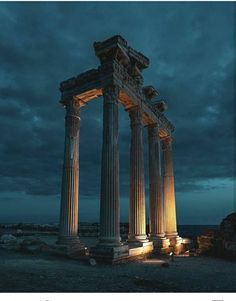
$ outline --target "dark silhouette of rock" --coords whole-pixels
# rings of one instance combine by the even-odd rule
[[[236,212],[229,215],[224,219],[223,220],[220,225],[220,229],[223,240],[223,243],[224,253],[226,257],[232,258],[236,259]]]
[[[236,213],[233,213],[229,215],[224,219],[223,219],[220,225],[220,230],[224,239],[230,241],[235,241],[236,243]]]
[[[227,258],[236,259],[236,213],[232,213],[222,220],[219,230],[214,230],[208,229],[204,231],[203,235],[197,238],[198,244],[198,253],[200,254],[218,256]]]
[[[38,238],[34,239],[26,239],[21,242],[20,247],[20,251],[27,253],[44,252],[49,250],[49,248],[47,244],[45,242]]]

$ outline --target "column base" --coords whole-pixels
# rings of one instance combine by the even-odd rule
[[[159,234],[161,235],[156,234],[158,235],[151,235],[149,238],[151,242],[152,240],[153,244],[155,250],[159,250],[169,248],[170,245],[170,241],[167,237],[166,238],[164,234]]]
[[[52,246],[53,249],[56,254],[61,255],[67,256],[69,257],[76,258],[87,255],[86,254],[86,249],[87,249],[81,242],[78,236],[62,236],[58,238],[58,240],[54,246]]]
[[[149,242],[149,241],[146,235],[129,235],[128,238],[127,242],[130,243],[142,243]]]
[[[151,253],[152,252],[154,247],[153,248],[153,243],[152,241],[140,242],[129,242],[128,240],[129,254],[130,258],[135,257],[144,257]]]
[[[101,246],[116,247],[122,246],[121,240],[120,236],[119,238],[109,237],[99,237],[99,241],[97,245]]]
[[[93,247],[90,248],[89,256],[95,258],[97,261],[109,263],[115,263],[119,262],[123,260],[127,260],[129,256],[129,252],[128,247],[127,245],[113,246],[102,244],[99,243],[97,246]]]
[[[181,244],[182,242],[182,238],[177,234],[179,233],[175,232],[170,233],[166,232],[165,234],[167,238],[168,238],[170,242],[170,246],[174,246],[173,247]]]
[[[57,241],[56,244],[59,245],[68,245],[81,244],[79,237],[76,235],[72,236],[59,236]]]
[[[135,260],[143,259],[150,255],[152,253],[153,249],[153,242],[148,241],[146,242],[138,242],[126,243],[122,245],[117,247],[113,246],[107,246],[99,244],[97,246],[93,247],[90,248],[89,256],[94,258],[98,261],[100,262],[111,263],[118,263],[127,262]]]

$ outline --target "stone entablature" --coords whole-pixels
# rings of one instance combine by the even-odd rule
[[[71,78],[61,83],[60,88],[62,95],[61,102],[63,103],[68,99],[74,97],[81,101],[84,104],[92,100],[97,97],[102,96],[102,87],[104,82],[106,85],[113,84],[117,85],[120,89],[119,101],[121,102],[126,109],[138,105],[142,106],[143,110],[143,117],[144,125],[154,124],[158,124],[160,131],[160,136],[162,137],[170,135],[175,129],[171,122],[165,117],[163,113],[156,104],[152,104],[150,97],[145,92],[145,87],[140,87],[135,78],[130,75],[125,67],[118,61],[114,60],[105,63],[97,69],[93,69]]]
[[[125,39],[118,35],[110,38],[102,42],[95,42],[94,45],[95,50],[96,54],[99,58],[102,64],[107,61],[117,59],[123,65],[129,68],[129,69],[132,73],[133,68],[131,67],[137,67],[134,69],[139,70],[138,74],[145,68],[147,68],[149,64],[149,59],[141,53],[137,51],[130,47]]]
[[[131,48],[121,36],[115,36],[105,41],[94,43],[95,52],[101,63],[97,69],[92,69],[77,76],[64,81],[60,84],[61,102],[66,109],[65,126],[65,144],[61,200],[60,231],[58,244],[75,245],[78,250],[84,249],[78,238],[79,154],[80,108],[96,97],[103,96],[103,130],[100,207],[100,233],[98,245],[90,250],[92,255],[101,258],[107,257],[114,260],[132,256],[138,252],[143,253],[152,251],[153,246],[161,250],[178,245],[182,239],[178,237],[176,223],[174,178],[172,161],[171,134],[175,129],[169,120],[165,117],[164,112],[167,107],[164,101],[155,102],[155,98],[158,92],[153,86],[143,86],[142,70],[148,67],[150,61],[143,54]],[[120,102],[129,114],[131,134],[130,153],[130,186],[129,209],[129,237],[127,242],[121,242],[120,227],[119,137],[119,127],[118,108]],[[143,132],[145,125],[149,135],[149,147],[150,213],[150,232],[148,237],[146,231],[144,168],[144,157]],[[161,169],[161,149],[164,155],[164,174],[162,180]]]

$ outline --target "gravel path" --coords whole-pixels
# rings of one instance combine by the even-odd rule
[[[23,254],[12,251],[7,251],[0,248],[0,291],[3,292],[236,292],[236,262],[232,262],[221,259],[204,257],[176,257],[174,263],[171,262],[169,267],[161,267],[162,261],[156,259],[152,259],[119,265],[102,265],[90,266],[88,262],[84,262],[42,254],[35,255],[31,254]]]

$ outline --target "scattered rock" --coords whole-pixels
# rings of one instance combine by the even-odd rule
[[[197,238],[198,246],[198,252],[199,254],[212,255],[216,255],[221,253],[222,251],[222,239],[219,230],[206,229],[203,234],[203,235]]]
[[[232,213],[222,220],[219,230],[213,230],[209,229],[204,231],[203,235],[197,238],[198,246],[197,254],[210,255],[229,258],[236,259],[236,213]]]
[[[28,246],[35,245],[39,245],[43,243],[44,243],[41,239],[37,238],[33,238],[33,239],[31,238],[27,238],[29,239],[24,239],[21,244],[22,245]]]
[[[89,262],[91,266],[95,266],[97,264],[95,259],[93,258],[91,258],[90,257]]]
[[[1,236],[0,241],[1,244],[13,244],[17,243],[17,238],[11,234],[5,234]]]
[[[20,250],[21,252],[30,253],[41,252],[48,251],[49,250],[49,246],[44,242],[41,239],[37,238],[35,239],[26,239],[21,242],[20,246]]]
[[[197,250],[195,249],[190,249],[189,252],[189,256],[192,257],[198,256]]]
[[[16,235],[19,236],[23,235],[23,230],[21,229],[17,229],[16,231]]]

